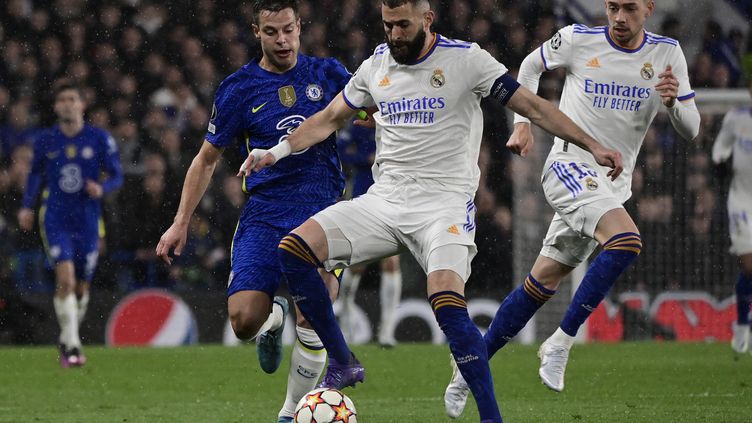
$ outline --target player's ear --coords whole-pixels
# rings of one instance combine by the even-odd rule
[[[655,9],[655,1],[653,0],[646,0],[647,2],[647,6],[648,12],[646,17],[649,17],[654,13]]]
[[[260,30],[259,26],[254,23],[253,25],[252,23],[252,29],[255,39],[260,40]]]
[[[429,32],[432,25],[435,20],[435,15],[433,11],[434,10],[428,10],[428,11],[424,13],[423,17],[424,31]]]

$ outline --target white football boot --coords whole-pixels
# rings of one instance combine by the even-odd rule
[[[539,375],[543,384],[552,390],[559,392],[563,391],[564,387],[564,376],[571,346],[562,345],[558,345],[551,342],[551,337],[541,345],[538,351],[538,356],[541,360],[541,364],[539,370]]]
[[[731,346],[733,350],[737,353],[741,354],[745,353],[749,350],[750,332],[750,325],[740,325],[734,322],[733,327],[733,336],[731,342]]]
[[[452,377],[445,391],[444,399],[446,414],[451,418],[456,419],[460,417],[465,407],[470,390],[465,380],[457,366],[453,357],[450,353],[450,362],[452,369]]]

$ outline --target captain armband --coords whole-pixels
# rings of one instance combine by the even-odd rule
[[[500,101],[502,105],[506,105],[509,100],[521,85],[508,73],[506,73],[499,77],[493,84],[489,95],[494,98]]]

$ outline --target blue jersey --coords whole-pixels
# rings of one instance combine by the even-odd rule
[[[337,139],[339,154],[343,162],[349,169],[352,187],[350,194],[351,199],[357,197],[365,193],[374,182],[372,174],[372,167],[376,149],[375,140],[375,130],[370,128],[355,125],[351,125],[337,132]]]
[[[224,149],[240,139],[240,152],[244,159],[253,148],[269,149],[285,139],[306,119],[324,108],[344,87],[350,78],[349,72],[336,59],[324,59],[299,55],[296,67],[282,74],[271,73],[261,68],[256,60],[249,63],[223,81],[217,91],[206,140],[216,146]],[[246,193],[270,201],[292,203],[329,203],[341,196],[344,185],[344,178],[337,153],[335,137],[333,134],[323,142],[288,157],[273,166],[244,178],[243,188]]]
[[[105,131],[99,128],[86,124],[78,134],[71,138],[67,137],[57,125],[42,133],[33,144],[34,155],[23,201],[23,207],[31,208],[35,202],[41,187],[46,186],[43,200],[46,211],[46,219],[52,220],[65,227],[77,227],[97,221],[101,214],[101,201],[89,196],[85,188],[88,179],[102,184],[105,193],[115,190],[122,184],[123,179],[117,146],[113,138]],[[108,175],[106,180],[101,181],[102,172]]]

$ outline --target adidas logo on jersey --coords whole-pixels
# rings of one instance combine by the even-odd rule
[[[597,57],[590,60],[586,63],[586,67],[591,68],[600,68],[601,66]]]
[[[379,82],[378,86],[382,88],[387,87],[391,84],[391,82],[388,76],[389,75],[385,75],[383,79]]]
[[[460,233],[458,227],[455,225],[451,225],[447,230],[447,232],[457,235],[461,234]]]

